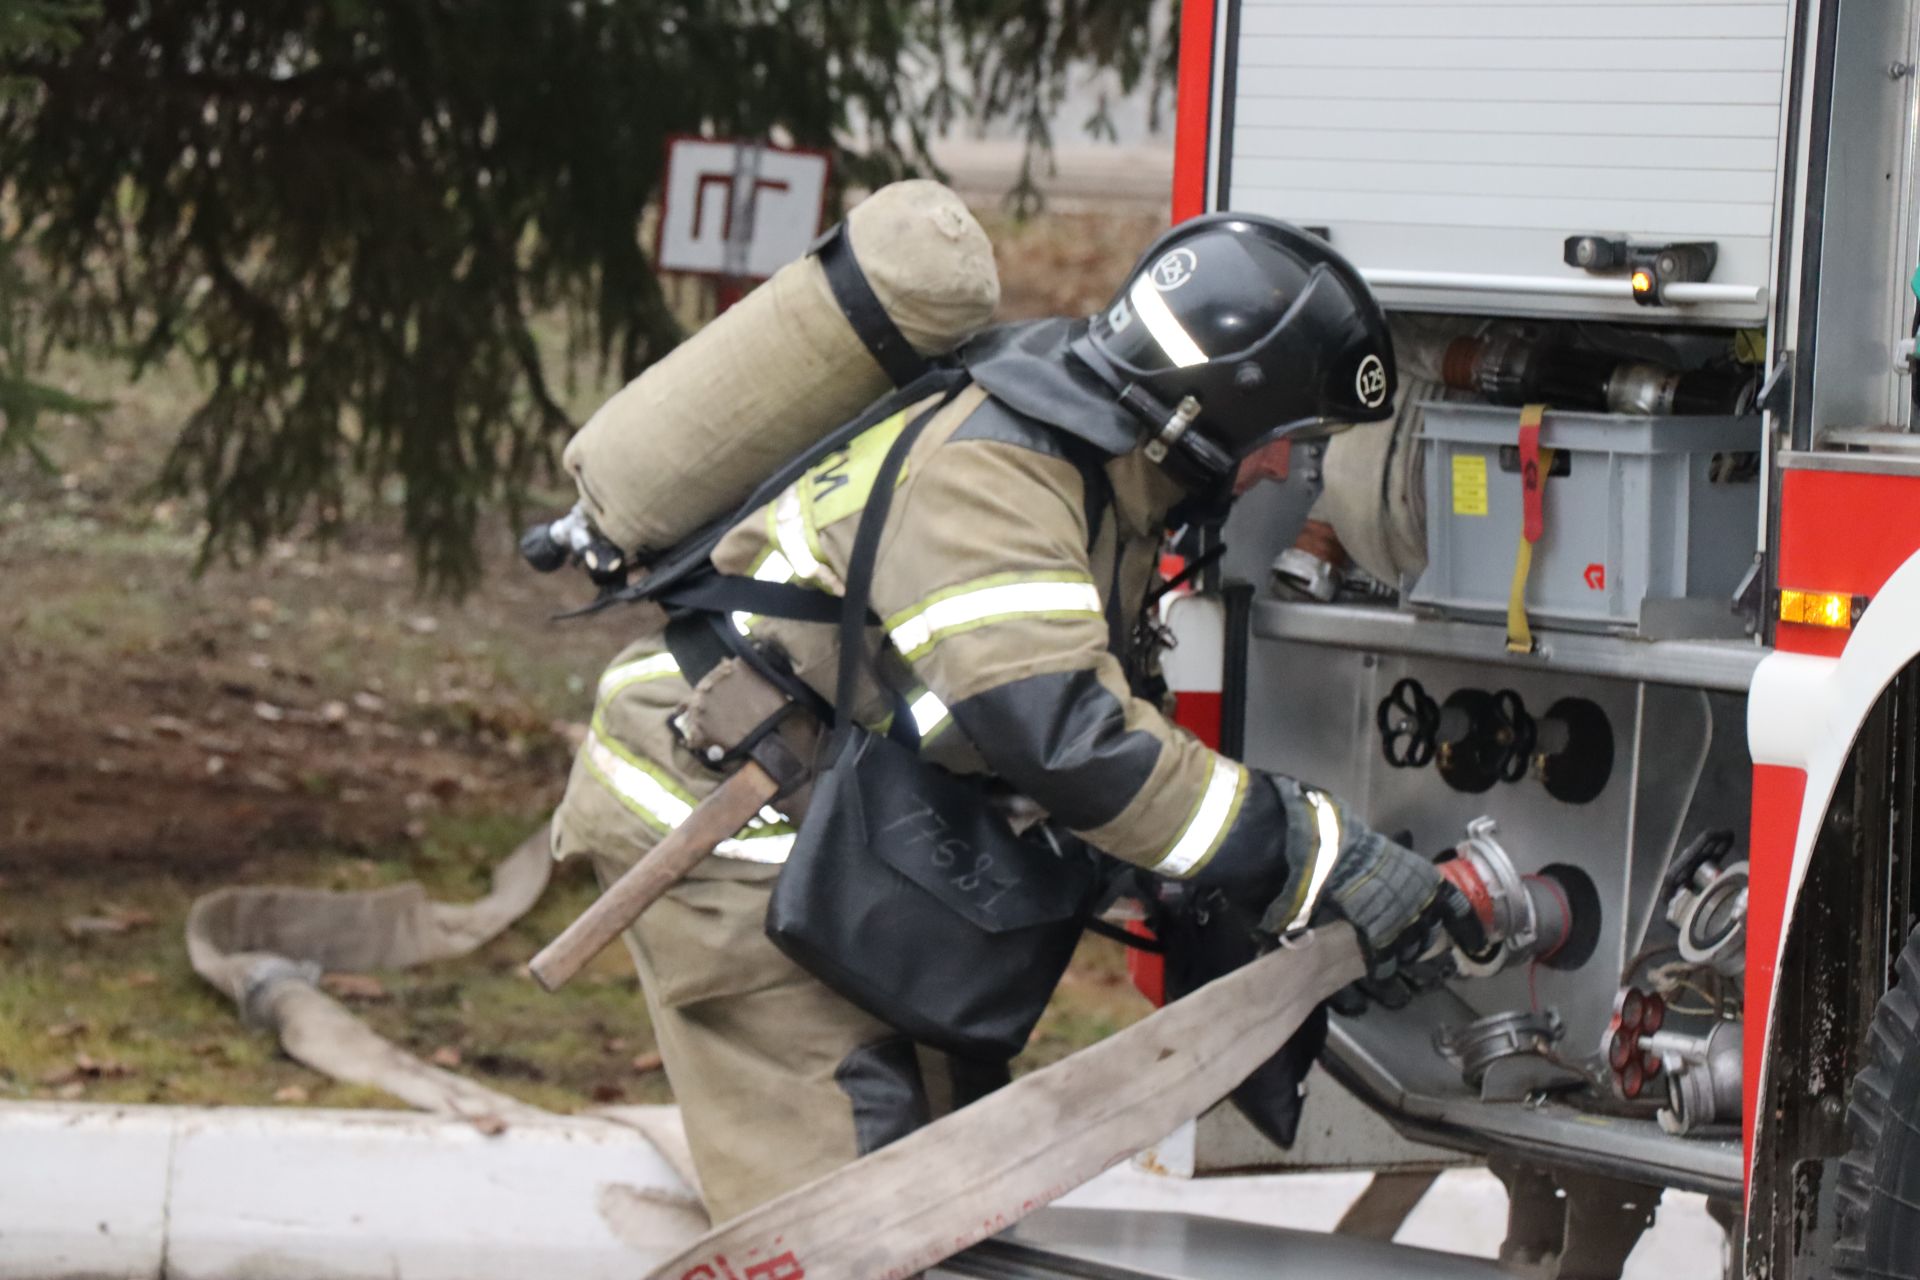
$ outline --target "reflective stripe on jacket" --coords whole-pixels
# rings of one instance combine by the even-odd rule
[[[903,693],[922,729],[929,759],[960,772],[990,771],[1104,852],[1164,874],[1187,877],[1210,865],[1224,876],[1272,881],[1285,820],[1271,785],[1167,721],[1159,707],[1131,694],[1120,653],[1154,576],[1164,518],[1182,494],[1142,453],[1078,462],[1060,433],[1025,419],[973,386],[935,416],[910,453],[883,533],[872,591],[878,670],[891,691],[863,687],[856,711],[868,724],[884,720]],[[729,531],[712,556],[719,570],[841,593],[857,522],[881,459],[919,405],[872,428]],[[821,624],[743,617],[735,620],[787,651],[798,673],[831,701],[836,658],[833,628]],[[1095,484],[1111,492],[1088,495],[1090,466]]]

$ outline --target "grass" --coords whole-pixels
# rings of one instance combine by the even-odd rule
[[[188,964],[178,927],[199,887],[175,875],[145,875],[112,884],[55,876],[8,879],[0,936],[0,1095],[104,1101],[260,1105],[287,1102],[334,1106],[393,1105],[377,1091],[332,1082],[282,1056],[270,1033],[243,1026],[229,1000],[199,979]],[[634,1070],[633,1061],[653,1048],[637,986],[623,952],[611,950],[559,996],[542,993],[523,972],[526,959],[592,899],[590,879],[562,873],[532,913],[472,956],[410,971],[375,974],[379,992],[346,1001],[377,1030],[421,1057],[457,1053],[459,1070],[528,1102],[565,1112],[593,1102],[668,1100],[663,1076]],[[435,821],[415,857],[378,860],[347,856],[255,867],[249,883],[276,883],[285,873],[333,888],[359,890],[416,878],[450,901],[484,893],[487,869],[528,832],[524,817],[472,813]],[[76,933],[68,924],[86,916],[134,922],[122,932]]]
[[[92,879],[11,875],[0,887],[0,937],[0,1096],[178,1104],[388,1106],[393,1102],[375,1090],[331,1081],[282,1056],[270,1034],[243,1025],[231,1003],[190,970],[179,930],[199,886],[171,874],[123,877],[109,886]],[[577,868],[564,871],[532,912],[474,955],[417,970],[375,974],[379,995],[346,1000],[374,1029],[420,1057],[445,1061],[488,1086],[558,1112],[593,1104],[671,1101],[663,1073],[633,1067],[655,1048],[640,993],[623,949],[612,947],[561,993],[549,996],[524,975],[524,962],[592,900],[591,880]],[[524,816],[473,812],[436,820],[412,855],[378,859],[346,856],[256,865],[244,880],[272,884],[287,876],[337,889],[367,889],[415,878],[445,901],[466,900],[485,892],[488,871],[529,829]],[[1148,1006],[1126,981],[1122,950],[1105,939],[1087,938],[1017,1069],[1025,1071],[1050,1063],[1139,1019]],[[70,920],[116,916],[133,924],[120,933],[70,933]]]

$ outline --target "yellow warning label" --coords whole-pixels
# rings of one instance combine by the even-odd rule
[[[1452,510],[1455,515],[1472,516],[1486,516],[1488,512],[1488,473],[1486,456],[1479,454],[1455,454],[1452,459]]]

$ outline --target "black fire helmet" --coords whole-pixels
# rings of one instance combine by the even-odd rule
[[[1315,438],[1351,424],[1390,417],[1397,379],[1386,316],[1357,270],[1322,240],[1286,223],[1256,215],[1222,212],[1185,221],[1160,237],[1139,260],[1113,303],[1091,321],[1072,349],[1149,428],[1148,453],[1199,480],[1216,480],[1259,446],[1284,438]]]

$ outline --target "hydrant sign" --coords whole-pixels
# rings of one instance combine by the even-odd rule
[[[732,141],[688,137],[671,139],[656,255],[658,270],[761,280],[804,254],[821,229],[830,161],[824,152],[783,148],[750,140]]]

